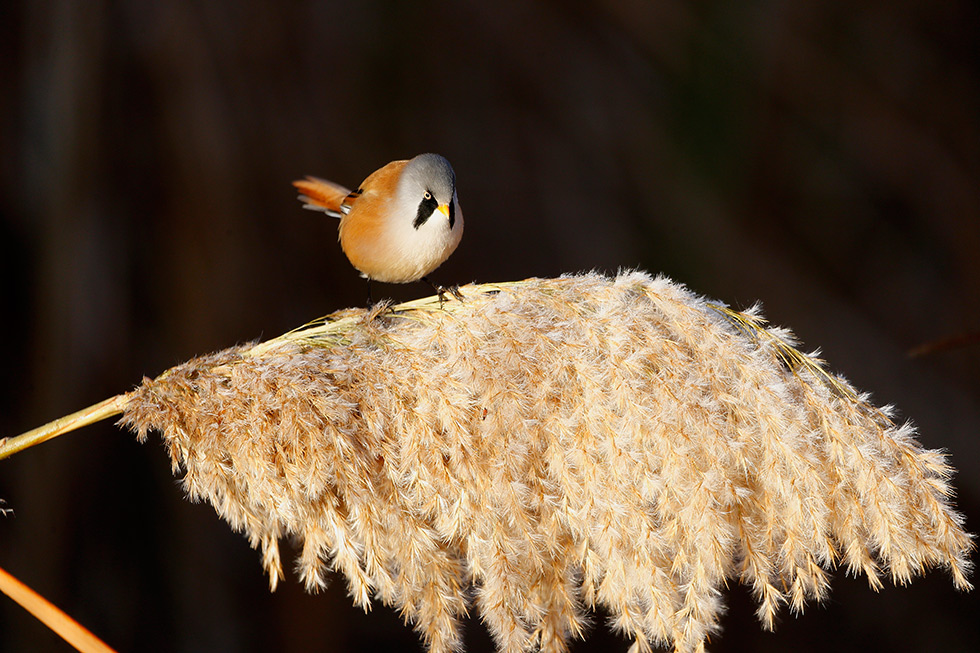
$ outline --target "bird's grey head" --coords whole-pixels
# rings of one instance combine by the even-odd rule
[[[404,174],[420,187],[432,193],[437,201],[441,204],[450,202],[455,188],[455,174],[448,160],[437,154],[427,153],[416,156],[407,163]]]
[[[448,205],[449,228],[452,229],[455,221],[455,174],[448,160],[437,154],[427,153],[416,156],[407,163],[402,178],[403,189],[419,204],[414,224],[417,229],[428,220],[437,206]]]

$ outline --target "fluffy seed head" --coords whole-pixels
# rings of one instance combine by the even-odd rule
[[[593,274],[462,289],[466,302],[420,302],[397,310],[347,311],[261,345],[236,347],[188,362],[141,386],[128,403],[124,419],[141,436],[159,430],[189,497],[206,500],[261,551],[273,588],[281,577],[278,539],[294,535],[303,545],[297,567],[308,588],[322,587],[331,568],[345,577],[354,602],[365,607],[374,599],[398,607],[433,652],[459,649],[458,619],[474,604],[503,651],[565,651],[569,638],[581,636],[589,608],[602,605],[639,652],[664,643],[681,652],[702,650],[722,611],[722,589],[730,579],[750,585],[759,602],[758,617],[769,628],[781,604],[797,611],[828,592],[828,570],[840,563],[877,585],[883,572],[901,584],[930,567],[946,567],[959,588],[968,588],[970,538],[950,503],[949,469],[941,453],[919,448],[910,425],[893,423],[889,410],[874,407],[848,384],[796,349],[787,331],[766,328],[757,312],[738,313],[707,301],[666,279],[630,272],[613,279]]]

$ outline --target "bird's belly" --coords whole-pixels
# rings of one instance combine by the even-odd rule
[[[457,246],[461,237],[462,228],[460,223],[456,229],[443,228],[442,233],[435,233],[431,230],[422,229],[387,237],[383,236],[368,240],[348,238],[341,231],[341,245],[351,264],[369,279],[387,283],[409,283],[420,279],[431,272],[450,256]]]

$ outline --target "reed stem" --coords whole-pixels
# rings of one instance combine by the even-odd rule
[[[0,439],[0,461],[16,453],[64,434],[122,413],[131,397],[129,393],[114,396],[69,415],[59,418],[25,433],[14,437]]]

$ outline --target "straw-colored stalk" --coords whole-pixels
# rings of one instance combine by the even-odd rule
[[[664,644],[679,652],[702,651],[708,635],[717,630],[725,582],[736,579],[750,586],[759,602],[758,617],[767,629],[783,603],[795,612],[828,593],[828,570],[842,564],[878,588],[882,572],[901,584],[930,567],[947,567],[957,588],[967,589],[972,543],[951,503],[950,469],[940,452],[921,449],[909,424],[895,424],[889,408],[877,408],[813,357],[799,353],[788,331],[767,328],[756,310],[742,313],[706,301],[671,281],[634,272],[613,279],[593,274],[464,288],[465,302],[426,300],[389,309],[341,312],[267,343],[235,347],[174,368],[123,397],[123,421],[144,440],[150,430],[159,431],[190,499],[207,501],[261,553],[273,589],[282,577],[278,540],[292,535],[303,545],[297,568],[310,591],[323,586],[331,569],[343,575],[355,604],[367,608],[373,599],[397,607],[435,653],[460,648],[459,619],[474,605],[503,651],[566,651],[569,639],[582,636],[588,610],[602,605],[639,652]]]

